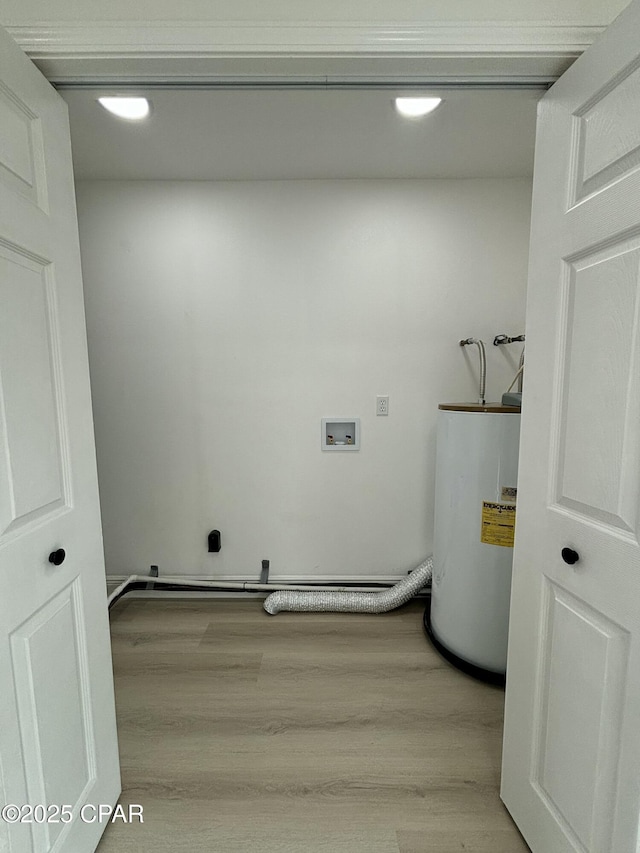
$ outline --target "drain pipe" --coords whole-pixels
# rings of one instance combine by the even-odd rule
[[[283,590],[274,592],[265,599],[263,606],[268,613],[274,615],[281,611],[312,612],[348,612],[383,613],[396,608],[406,603],[418,593],[432,577],[433,565],[433,557],[428,557],[407,576],[389,589],[377,592],[337,591],[301,591]]]
[[[288,591],[292,592],[305,591],[313,592],[355,593],[361,594],[365,593],[380,592],[379,586],[330,586],[308,585],[222,581],[193,580],[178,576],[170,577],[155,577],[147,575],[132,574],[109,594],[107,601],[110,608],[121,597],[129,591],[134,584],[143,583],[148,588],[150,584],[185,587],[203,591],[271,592],[278,591]]]
[[[518,391],[521,392],[523,391],[523,386],[524,364],[525,350],[523,347],[520,357],[519,362],[519,366],[518,371],[519,369]]]
[[[525,335],[521,334],[516,336],[510,336],[505,334],[495,335],[493,343],[495,347],[516,342],[525,342]],[[519,359],[518,372],[516,376],[518,383],[517,391],[521,393],[523,389],[523,380],[524,362],[525,350],[524,346]],[[513,382],[508,390],[510,391],[514,384]]]

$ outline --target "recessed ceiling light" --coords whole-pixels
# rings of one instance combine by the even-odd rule
[[[437,97],[397,97],[395,100],[395,105],[398,112],[405,117],[416,118],[426,115],[434,110],[443,100]]]
[[[143,97],[135,97],[114,96],[110,97],[102,97],[98,98],[99,103],[107,110],[112,113],[121,118],[132,120],[141,120],[149,115],[150,107],[148,100]]]

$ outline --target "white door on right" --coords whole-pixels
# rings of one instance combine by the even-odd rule
[[[536,149],[527,320],[527,360],[523,405],[518,504],[507,679],[502,798],[534,853],[640,853],[640,67],[640,0],[636,0],[540,101]]]

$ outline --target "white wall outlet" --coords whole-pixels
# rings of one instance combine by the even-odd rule
[[[383,396],[376,396],[376,416],[387,416],[389,413],[389,398],[388,394]]]

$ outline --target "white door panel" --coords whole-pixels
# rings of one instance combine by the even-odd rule
[[[640,67],[634,58],[629,63],[621,68],[592,94],[573,113],[577,150],[571,177],[571,200],[574,204],[591,194],[603,189],[617,179],[640,166],[640,119],[637,108],[637,100],[640,89]]]
[[[0,124],[5,130],[0,139],[0,176],[3,185],[22,195],[46,211],[47,207],[47,197],[44,164],[45,159],[41,126],[38,117],[22,99],[18,93],[0,80]]]
[[[523,405],[519,486],[519,516],[515,548],[507,684],[502,796],[534,853],[638,853],[640,802],[640,354],[640,4],[637,0],[553,87],[540,104],[536,155],[527,318],[527,363]],[[579,553],[579,561],[568,565],[561,554],[566,547]]]
[[[69,498],[66,484],[70,480],[63,440],[64,410],[60,392],[61,374],[59,359],[53,357],[59,350],[59,331],[55,301],[55,288],[51,264],[26,252],[24,247],[0,245],[0,298],[3,308],[0,318],[0,351],[4,458],[6,467],[3,483],[1,532],[5,536],[44,516],[68,506]],[[25,382],[24,366],[30,364],[29,382]]]
[[[72,806],[74,819],[71,823],[0,824],[0,850],[84,853],[96,848],[103,825],[83,823],[78,813],[83,804],[115,803],[120,789],[105,585],[74,193],[66,106],[17,46],[0,30],[0,394],[0,567],[3,589],[0,598],[0,752],[2,804]],[[49,554],[62,548],[67,553],[61,565],[51,564]]]
[[[86,801],[96,783],[96,755],[91,706],[91,688],[87,650],[85,641],[86,629],[80,582],[78,578],[11,634],[11,652],[27,789],[30,803],[70,804],[77,812]],[[64,828],[63,824],[36,824],[33,829],[40,835],[40,849],[49,850]],[[51,665],[51,649],[57,649],[55,669]],[[64,730],[60,726],[60,720],[65,720]]]

